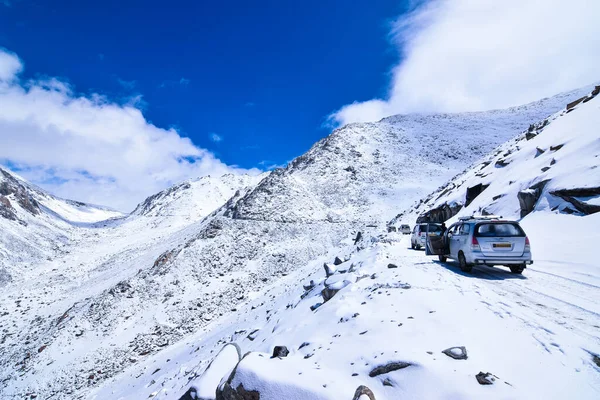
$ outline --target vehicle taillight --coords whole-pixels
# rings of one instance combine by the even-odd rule
[[[472,236],[472,242],[471,244],[472,250],[477,251],[481,250],[480,249],[480,246],[476,237],[474,236]]]
[[[530,242],[527,236],[525,239],[525,251],[530,251]]]

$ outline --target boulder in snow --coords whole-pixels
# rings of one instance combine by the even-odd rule
[[[363,385],[362,385],[357,388],[353,397],[352,400],[375,400],[375,397],[372,391],[367,387]]]
[[[402,369],[406,368],[412,365],[410,363],[402,361],[395,361],[382,365],[378,366],[371,370],[369,374],[370,377],[373,377],[391,372]]]
[[[544,188],[548,182],[548,180],[544,180],[534,185],[527,189],[520,191],[517,195],[519,202],[521,211],[520,215],[522,219],[524,217],[533,211],[542,193]]]
[[[465,360],[468,358],[466,349],[463,345],[458,347],[452,347],[444,350],[441,352],[452,358],[458,360]]]
[[[498,377],[488,372],[486,373],[481,372],[476,375],[476,378],[479,384],[484,385],[489,385],[494,384]]]
[[[270,358],[279,358],[286,357],[289,353],[289,351],[287,347],[285,346],[275,346],[272,357]]]
[[[191,386],[187,392],[179,399],[215,400],[217,388],[223,379],[229,377],[232,372],[241,359],[241,350],[236,343],[231,343],[224,346],[202,374],[200,377],[191,382]]]
[[[336,267],[333,265],[326,263],[324,263],[323,267],[325,271],[326,277],[330,277],[331,275],[335,274],[336,270]]]

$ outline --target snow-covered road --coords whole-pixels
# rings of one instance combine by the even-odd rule
[[[284,362],[277,359],[271,360],[273,370],[280,371],[276,376],[264,376],[264,382],[276,381],[289,387],[297,384],[312,390],[315,399],[348,399],[359,384],[372,388],[377,399],[486,398],[562,398],[597,399],[600,395],[600,369],[594,363],[592,355],[600,351],[600,317],[596,311],[598,291],[591,283],[597,276],[577,281],[567,272],[563,276],[549,263],[543,260],[520,276],[511,274],[508,269],[483,267],[474,269],[473,274],[465,274],[453,263],[443,264],[423,252],[410,249],[408,236],[390,234],[382,242],[352,255],[350,263],[360,266],[354,276],[362,278],[346,287],[313,312],[310,307],[322,301],[319,285],[300,300],[301,282],[323,280],[322,260],[316,261],[285,278],[283,282],[258,294],[239,312],[226,317],[190,338],[129,369],[115,381],[94,392],[95,398],[141,398],[152,394],[155,399],[178,399],[188,386],[190,378],[201,373],[225,342],[234,341],[240,345],[243,354],[249,351],[270,354],[276,345],[286,345],[291,352]],[[375,377],[368,376],[373,367],[394,361],[411,363],[410,367]],[[466,346],[468,360],[453,360],[440,352],[452,346]],[[493,386],[480,386],[474,376],[480,372],[490,372],[499,378]],[[298,374],[314,377],[317,371],[320,379],[302,380]],[[353,247],[336,249],[339,256]],[[258,329],[250,340],[246,335]]]

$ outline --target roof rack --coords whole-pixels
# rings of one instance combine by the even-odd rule
[[[459,221],[476,220],[496,220],[504,218],[502,216],[492,215],[473,215],[471,216],[467,216],[459,217],[458,219]]]

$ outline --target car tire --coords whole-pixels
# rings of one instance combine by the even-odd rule
[[[422,247],[418,244],[415,245],[416,250],[420,250],[421,248]]]
[[[411,247],[414,251],[415,249],[415,245],[411,240]]]
[[[525,265],[518,265],[516,266],[510,266],[511,273],[516,274],[522,274],[525,268]]]
[[[438,258],[441,263],[446,263],[447,259],[447,256],[443,255],[438,255]]]
[[[458,256],[459,266],[461,270],[461,271],[469,273],[472,271],[473,266],[468,264],[464,255],[462,252],[459,252]]]

